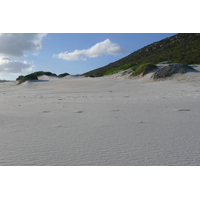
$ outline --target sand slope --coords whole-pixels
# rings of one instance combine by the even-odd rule
[[[200,108],[199,104],[200,96],[200,74],[191,72],[165,81],[149,81],[150,74],[141,79],[114,78],[110,77],[98,78],[89,78],[69,76],[61,79],[44,76],[38,81],[26,82],[21,85],[17,85],[13,82],[0,83],[0,90],[1,94],[0,101],[0,107],[1,111],[0,116],[1,125],[0,136],[0,165],[87,165],[113,165],[121,165],[125,166],[130,165],[200,165],[200,125],[199,121],[200,113]]]

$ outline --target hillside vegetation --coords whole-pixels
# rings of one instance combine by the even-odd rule
[[[105,66],[88,72],[83,75],[91,77],[98,77],[118,72],[118,71],[134,67],[143,63],[149,63],[156,64],[160,62],[169,60],[173,62],[188,64],[200,64],[200,33],[180,33],[182,34],[177,34],[171,37],[169,37],[158,42],[153,43],[138,50],[119,60],[115,62],[109,64]]]

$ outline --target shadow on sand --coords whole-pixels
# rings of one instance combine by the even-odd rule
[[[50,80],[30,80],[26,81],[31,83],[32,82],[48,82]]]

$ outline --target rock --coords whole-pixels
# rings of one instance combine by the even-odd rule
[[[157,79],[169,77],[177,73],[181,73],[181,74],[185,73],[189,71],[196,71],[195,69],[185,64],[179,63],[172,63],[174,64],[170,64],[159,69],[152,75],[152,77],[154,80]]]

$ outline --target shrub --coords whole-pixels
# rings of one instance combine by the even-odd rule
[[[59,74],[58,77],[60,78],[70,75],[67,73],[61,73],[63,74]]]
[[[17,81],[19,81],[25,76],[21,75],[15,80]]]
[[[55,74],[50,72],[38,71],[31,74],[34,74],[32,75],[40,76],[44,75],[51,76],[58,76]]]
[[[19,81],[19,85],[20,84],[28,80],[38,80],[38,76],[46,75],[49,76],[56,76],[57,78],[57,75],[53,73],[49,72],[39,71],[32,73],[25,76],[22,76],[22,75],[17,78],[16,80]]]
[[[37,76],[33,74],[28,74],[30,75],[27,75],[23,77],[19,80],[19,84],[20,84],[28,80],[38,80],[38,77]]]

